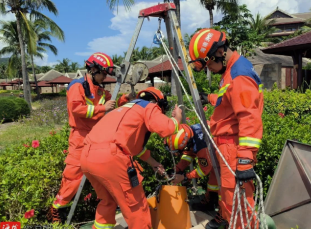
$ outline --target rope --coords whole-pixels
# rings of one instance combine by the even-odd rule
[[[176,165],[174,157],[172,152],[170,152],[171,156],[172,156],[173,164],[174,172],[172,177],[170,178],[169,178],[167,173],[165,172],[163,175],[165,176],[166,180],[161,180],[157,178],[157,174],[159,170],[159,167],[155,172],[155,176],[156,180],[160,183],[165,182],[167,182],[168,185],[170,181],[175,179],[176,173]]]
[[[233,226],[232,229],[235,229],[238,216],[240,212],[240,218],[242,226],[242,229],[245,229],[243,221],[243,213],[241,207],[241,199],[243,194],[244,209],[247,224],[246,229],[248,228],[252,220],[253,216],[255,216],[255,228],[257,228],[258,216],[260,213],[264,216],[265,215],[263,201],[263,194],[262,183],[258,175],[256,173],[256,177],[258,184],[255,195],[255,207],[256,205],[258,197],[258,185],[259,187],[259,196],[258,211],[257,215],[254,207],[253,209],[249,203],[248,203],[245,192],[243,193],[243,190],[240,191],[240,185],[237,181],[234,193],[232,212],[229,227],[229,229]],[[177,77],[182,88],[191,107],[200,121],[202,127],[203,127],[216,151],[230,171],[235,177],[236,175],[235,173],[229,165],[213,140],[203,121],[196,110],[186,90],[179,77]],[[183,73],[179,68],[178,65],[170,53],[170,52],[166,45],[163,41],[161,36],[156,36],[161,42],[171,64],[174,71],[177,76],[179,75],[176,69],[176,67],[181,74],[186,80],[186,78]],[[263,228],[268,229],[265,217],[263,217]],[[250,218],[248,213],[247,206],[251,209],[252,213]],[[236,213],[235,211],[235,207],[237,207]],[[237,206],[236,205],[237,201]]]

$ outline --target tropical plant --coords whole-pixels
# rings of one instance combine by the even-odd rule
[[[36,75],[34,62],[33,59],[34,56],[41,58],[43,58],[43,53],[47,52],[47,48],[48,49],[55,55],[57,55],[58,50],[55,46],[47,42],[51,42],[51,36],[56,37],[59,41],[64,41],[64,33],[62,30],[54,21],[50,20],[36,19],[38,20],[30,20],[29,23],[33,28],[33,29],[36,34],[38,39],[37,42],[37,50],[33,54],[32,50],[31,50],[27,48],[27,52],[29,53],[31,59],[32,69],[36,87],[37,96],[40,96],[39,88],[38,88]]]
[[[7,67],[7,64],[3,63],[1,64],[0,65],[0,77],[4,79],[5,77],[7,83],[8,80]]]
[[[122,63],[123,57],[121,56],[119,56],[115,54],[116,55],[112,55],[112,60],[114,64],[114,65],[118,65],[118,66]]]
[[[54,3],[50,0],[2,0],[0,3],[0,12],[3,14],[10,12],[14,14],[16,18],[17,32],[19,40],[22,69],[23,81],[24,97],[28,104],[31,109],[31,96],[29,80],[26,70],[25,43],[23,42],[27,42],[28,49],[32,53],[36,53],[36,48],[37,36],[32,28],[28,22],[27,16],[33,17],[36,19],[41,19],[45,21],[51,20],[45,15],[38,11],[46,9],[50,12],[56,15],[58,14],[57,8]],[[22,29],[22,25],[26,25],[24,31]]]
[[[70,72],[71,68],[70,65],[71,61],[67,58],[63,58],[63,60],[62,61],[58,60],[59,63],[54,66],[55,69],[60,72],[66,72],[64,73]]]
[[[214,26],[213,17],[213,11],[215,8],[222,13],[225,14],[229,12],[235,12],[237,8],[237,0],[200,0],[200,3],[209,11],[210,19],[210,27],[212,27]]]
[[[114,10],[116,9],[118,11],[119,0],[107,0],[106,2],[107,4],[110,9],[110,10]],[[130,10],[131,6],[133,6],[135,4],[135,0],[123,0],[123,4],[126,10]]]
[[[77,62],[73,62],[70,64],[70,68],[72,72],[76,72],[79,68],[79,64]]]
[[[43,73],[45,73],[51,70],[52,68],[49,66],[41,66],[40,68],[40,72]]]

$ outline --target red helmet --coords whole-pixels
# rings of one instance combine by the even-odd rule
[[[224,61],[224,58],[226,54],[224,54],[224,57],[216,57],[215,54],[218,49],[226,44],[226,36],[224,32],[222,32],[212,29],[202,29],[195,33],[190,42],[189,47],[189,52],[191,60],[189,63],[192,63],[192,68],[196,71],[201,71],[211,59],[217,62],[220,60]],[[226,53],[226,48],[225,51]],[[225,62],[224,65],[225,67]]]
[[[182,150],[188,150],[190,149],[185,149],[188,145],[189,140],[194,136],[192,129],[186,124],[180,124],[179,126],[179,130],[177,134],[174,134],[166,138],[165,144],[167,144],[167,145],[171,151]]]
[[[152,99],[153,98],[157,101],[158,105],[162,108],[162,111],[164,114],[168,107],[168,104],[166,96],[158,89],[154,87],[148,87],[148,88],[139,92],[138,91],[137,98],[139,98],[144,99],[149,101],[150,99],[148,96],[152,95]]]
[[[85,63],[86,64],[86,68],[89,69],[93,67],[95,67],[99,69],[101,71],[105,71],[111,75],[113,73],[113,69],[115,68],[112,60],[109,55],[99,52],[92,54]]]

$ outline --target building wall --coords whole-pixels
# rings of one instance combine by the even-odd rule
[[[137,83],[134,88],[136,93],[147,88],[153,85],[146,83]],[[128,84],[122,84],[120,89],[119,93],[130,93],[131,91],[131,86]],[[112,84],[105,84],[105,90],[107,90],[111,92],[112,93],[114,89],[116,84],[114,83],[110,83]],[[162,85],[164,84],[162,83],[155,83],[155,87],[158,88]]]
[[[254,68],[260,77],[263,84],[263,88],[270,89],[272,89],[275,82],[277,83],[278,88],[284,89],[285,87],[285,74],[282,75],[281,67],[281,63],[277,64],[264,64],[254,65]]]

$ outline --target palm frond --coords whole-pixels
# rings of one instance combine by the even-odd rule
[[[51,19],[45,15],[38,11],[33,10],[32,12],[31,10],[30,16],[36,20],[42,20],[45,24],[47,26],[50,28],[50,31],[52,35],[61,41],[64,41],[65,39],[65,35],[63,30]]]
[[[26,37],[28,52],[30,53],[34,53],[36,52],[36,48],[37,36],[34,31],[33,29],[28,22],[28,20],[24,14],[20,11],[20,14],[23,20],[23,22],[25,26],[25,31],[24,31],[27,37]]]

